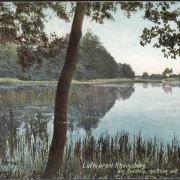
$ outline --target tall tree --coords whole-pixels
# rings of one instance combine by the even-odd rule
[[[46,168],[45,173],[45,177],[51,177],[55,175],[59,170],[62,164],[63,160],[64,147],[66,142],[67,122],[67,105],[69,90],[72,78],[73,75],[75,71],[78,58],[78,47],[82,32],[81,32],[83,20],[87,5],[87,3],[82,3],[78,2],[76,8],[69,40],[69,44],[68,46],[67,53],[63,69],[61,73],[60,77],[58,81],[56,96],[55,104],[54,125],[54,130],[52,142],[50,149],[48,162]]]
[[[142,75],[143,80],[144,79],[148,79],[149,76],[147,72],[144,72]]]
[[[118,64],[111,55],[112,54],[108,53],[106,49],[101,42],[98,36],[94,35],[92,31],[89,28],[88,30],[84,37],[83,36],[80,45],[80,58],[79,65],[81,62],[81,64],[84,68],[85,71],[85,75],[84,79],[89,79],[108,78],[117,78],[118,76]],[[75,75],[78,74],[77,71]]]
[[[135,73],[132,69],[131,66],[125,63],[123,64],[119,63],[119,71],[120,77],[129,78],[134,78],[135,77]]]
[[[25,2],[4,3],[0,2],[0,43],[4,45],[7,42],[13,42],[19,44],[18,53],[19,60],[18,63],[25,69],[27,69],[35,63],[40,68],[42,61],[42,55],[51,55],[56,54],[60,51],[63,44],[63,39],[53,34],[51,35],[51,39],[44,33],[45,9],[50,8],[56,13],[58,17],[67,21],[69,20],[68,15],[74,13],[75,13],[65,62],[63,69],[58,82],[55,106],[54,129],[52,144],[50,149],[48,162],[45,173],[45,177],[53,177],[59,170],[62,164],[63,153],[64,145],[66,140],[67,104],[68,93],[71,80],[76,67],[78,56],[78,46],[81,35],[81,30],[84,14],[92,18],[90,19],[101,24],[106,20],[114,20],[112,13],[116,11],[119,8],[125,12],[128,18],[130,17],[132,12],[134,13],[140,10],[144,10],[144,18],[156,24],[150,29],[145,28],[141,37],[141,45],[143,46],[151,42],[153,38],[159,39],[153,46],[158,48],[161,47],[163,52],[166,57],[171,56],[172,58],[176,58],[176,56],[180,56],[180,22],[178,18],[180,16],[180,12],[179,8],[173,9],[174,2],[126,2],[82,2],[72,3],[70,13],[66,13],[66,10],[62,3],[58,2]],[[177,26],[177,30],[171,27],[171,21]]]

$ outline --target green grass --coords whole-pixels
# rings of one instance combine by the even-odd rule
[[[127,78],[119,78],[115,79],[98,79],[86,81],[85,82],[79,81],[74,81],[71,83],[76,84],[91,84],[106,83],[142,83],[147,82],[145,83],[151,82],[158,83],[162,82],[159,80],[155,80],[145,79],[137,78],[133,79]]]
[[[75,85],[81,84],[79,85],[84,84],[90,84],[107,83],[122,83],[120,82],[125,83],[159,83],[163,82],[161,80],[153,79],[154,80],[150,79],[143,79],[139,77],[134,78],[136,79],[125,78],[109,79],[98,79],[82,81],[72,80],[72,84],[77,84]],[[5,83],[9,84],[7,83],[22,84],[57,84],[57,81],[27,81],[19,80],[15,78],[0,78],[0,83]]]
[[[78,85],[85,84],[86,85],[90,84],[107,83],[162,83],[162,80],[160,79],[142,79],[141,77],[137,77],[133,79],[128,78],[124,78],[108,79],[97,79],[82,81],[72,80],[72,84]],[[57,81],[33,81],[29,80],[25,81],[26,80],[21,80],[14,78],[0,78],[0,84],[3,83],[7,84],[11,83],[18,84],[57,84]],[[180,78],[167,78],[166,77],[165,82],[174,81],[179,81],[180,83]]]
[[[179,81],[180,83],[180,78],[168,78],[164,81],[173,81],[171,82],[175,81]]]

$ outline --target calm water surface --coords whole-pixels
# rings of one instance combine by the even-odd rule
[[[72,86],[72,88],[80,91],[82,96],[82,101],[69,105],[68,110],[68,137],[82,136],[90,132],[97,137],[103,134],[115,135],[119,132],[123,131],[128,132],[132,139],[134,135],[138,135],[141,131],[141,136],[146,139],[157,137],[159,139],[164,142],[171,142],[175,134],[179,140],[180,136],[179,126],[180,128],[180,86],[176,85],[162,84],[130,84],[110,84],[84,85]],[[33,102],[25,101],[22,103],[2,100],[1,103],[1,127],[9,127],[10,125],[9,120],[13,118],[13,123],[11,125],[16,135],[25,131],[30,124],[34,137],[39,130],[42,134],[45,132],[49,134],[50,139],[52,135],[54,110],[53,105],[40,103],[35,105]],[[4,89],[7,91],[13,88],[23,88],[23,86],[19,87],[1,86],[1,93]],[[47,86],[42,86],[38,88],[47,88]],[[10,114],[10,108],[12,111]]]
[[[157,84],[147,85],[138,84],[134,84],[134,93],[127,99],[123,101],[120,99],[116,99],[114,104],[101,120],[98,126],[92,133],[98,134],[101,132],[107,132],[111,135],[115,135],[117,131],[122,131],[129,132],[130,135],[137,134],[141,131],[142,136],[146,138],[151,138],[156,137],[164,142],[173,140],[174,134],[180,137],[180,130],[179,132],[180,124],[180,87],[172,87],[168,85],[164,86]]]

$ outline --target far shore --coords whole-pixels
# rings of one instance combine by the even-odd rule
[[[92,84],[109,83],[160,83],[164,84],[163,83],[175,85],[180,85],[180,79],[174,78],[167,78],[163,80],[159,79],[142,79],[141,77],[137,77],[132,79],[128,78],[124,78],[110,79],[98,79],[82,81],[72,80],[72,84],[79,85],[83,84],[85,85]],[[0,78],[0,85],[4,84],[8,85],[6,84],[57,84],[57,81],[39,81],[25,80],[21,80],[14,78]]]

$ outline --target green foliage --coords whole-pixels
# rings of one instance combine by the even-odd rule
[[[18,65],[16,64],[17,56],[17,45],[13,44],[7,44],[7,46],[5,47],[0,46],[0,61],[1,59],[0,64],[0,77],[16,77],[16,75],[18,71]]]
[[[58,37],[53,33],[48,37],[44,30],[44,23],[47,19],[46,10],[53,10],[56,16],[66,21],[69,21],[69,17],[74,15],[76,3],[72,2],[70,8],[66,8],[67,4],[63,2],[0,2],[0,9],[1,13],[0,18],[0,43],[4,45],[8,42],[12,42],[18,45],[18,62],[24,69],[28,69],[35,64],[39,67],[41,66],[45,56],[49,56],[54,57],[60,53],[64,44],[64,39]],[[143,46],[152,42],[153,39],[157,39],[153,46],[158,48],[161,47],[165,57],[177,58],[175,57],[180,55],[180,23],[179,18],[180,14],[180,10],[178,6],[176,6],[178,2],[88,2],[86,14],[91,20],[101,24],[106,20],[114,21],[113,13],[114,13],[119,9],[123,11],[128,18],[130,18],[132,14],[140,10],[144,12],[143,18],[154,23],[154,24],[150,29],[144,28],[143,32],[142,32],[140,44]],[[176,26],[178,28],[172,28]]]
[[[143,33],[141,37],[141,42],[139,43],[143,46],[149,43],[151,43],[154,38],[158,39],[158,41],[154,43],[154,47],[158,48],[163,47],[162,52],[164,53],[164,57],[170,57],[176,59],[176,56],[180,56],[180,32],[179,34],[180,28],[180,23],[179,19],[180,15],[180,8],[175,5],[174,6],[175,2],[163,2],[157,3],[147,2],[145,5],[145,12],[144,19],[146,19],[156,24],[151,29],[144,28]],[[178,27],[176,28],[173,27]]]
[[[176,75],[178,74],[173,74],[168,77],[170,78],[180,78],[180,74]]]
[[[143,79],[148,79],[149,76],[147,72],[144,72],[142,76]]]
[[[84,37],[83,36],[80,45],[80,49],[79,60],[74,77],[75,80],[101,79],[106,78],[110,79],[119,77],[119,72],[118,65],[115,61],[113,57],[107,51],[104,47],[100,40],[97,36],[93,34],[91,30],[88,30]],[[37,68],[35,64],[31,66],[28,71],[23,72],[20,67],[16,62],[18,61],[17,50],[17,45],[13,44],[7,44],[5,48],[0,48],[0,60],[1,58],[0,65],[1,70],[0,77],[6,78],[5,77],[17,78],[23,80],[37,80],[35,81],[44,80],[57,80],[62,69],[64,62],[66,54],[67,46],[69,37],[68,33],[64,38],[64,47],[58,55],[54,57],[48,56],[50,57],[44,57],[41,64],[41,68]]]
[[[67,37],[63,38],[58,37],[54,32],[48,37],[44,30],[44,23],[47,19],[46,9],[47,10],[51,9],[62,20],[69,21],[69,17],[74,14],[76,3],[72,2],[70,10],[66,7],[67,3],[57,2],[0,2],[0,8],[1,12],[0,19],[0,44],[5,45],[8,41],[17,44],[17,62],[24,70],[27,69],[31,70],[23,75],[21,70],[20,72],[17,65],[13,62],[11,58],[8,58],[12,68],[12,72],[10,77],[17,77],[21,79],[27,79],[38,80],[42,79],[46,80],[57,79],[62,68],[66,51],[67,42]],[[180,23],[179,18],[180,12],[178,7],[175,2],[88,2],[88,6],[86,14],[91,20],[101,24],[106,20],[114,20],[113,14],[119,9],[123,11],[128,18],[130,18],[132,14],[140,10],[144,12],[143,18],[154,23],[151,29],[144,28],[141,38],[140,44],[143,46],[149,43],[156,38],[158,42],[155,42],[154,47],[161,47],[165,57],[171,56],[173,59],[180,55],[180,36],[179,32],[180,28]],[[81,41],[80,54],[79,62],[77,66],[77,70],[74,76],[75,79],[79,79],[112,78],[118,77],[118,72],[116,63],[109,53],[104,48],[97,36],[88,31]],[[7,77],[8,73],[8,68],[6,63],[1,68],[1,77]],[[133,73],[130,75],[122,75],[126,77],[133,77]],[[35,70],[41,67],[42,67],[40,71]],[[7,59],[4,55],[2,59]],[[176,25],[177,29],[171,27],[175,27]]]
[[[45,10],[48,8],[53,9],[61,19],[68,20],[67,14],[65,12],[65,8],[63,3],[49,2],[5,2],[0,4],[0,9],[1,13],[0,18],[0,44],[4,45],[8,42],[12,42],[18,45],[18,50],[17,48],[18,56],[18,62],[22,67],[24,69],[28,69],[35,64],[40,67],[42,63],[42,56],[48,56],[52,55],[59,53],[63,44],[63,39],[58,37],[53,33],[49,37],[45,34],[44,29],[44,22],[46,21],[46,17]]]
[[[76,72],[74,76],[74,79],[81,80],[90,79],[109,78],[116,78],[119,76],[118,73],[118,65],[115,61],[113,57],[107,51],[101,42],[98,36],[94,35],[90,29],[89,29],[85,35],[82,39],[80,45],[80,54]]]
[[[159,74],[153,74],[149,76],[149,79],[163,79],[165,77],[163,75]]]
[[[104,20],[109,20],[114,21],[114,16],[113,18],[112,12],[116,12],[117,8],[114,3],[115,2],[89,2],[88,5],[86,13],[87,16],[91,18],[91,20],[101,24],[105,23],[104,22]]]
[[[135,77],[135,73],[132,69],[131,66],[125,63],[123,64],[119,63],[119,69],[120,77],[129,78],[134,78]]]
[[[180,32],[179,34],[180,28],[180,23],[179,19],[180,15],[180,9],[175,2],[95,2],[93,3],[89,3],[88,10],[86,15],[91,17],[92,19],[100,24],[104,22],[104,19],[113,20],[112,12],[116,12],[120,8],[129,19],[132,14],[138,11],[143,11],[144,13],[143,18],[154,23],[154,24],[150,29],[144,28],[143,32],[142,32],[140,44],[144,46],[149,43],[154,39],[158,40],[155,42],[153,47],[157,48],[162,47],[162,52],[164,53],[164,57],[176,58],[176,56],[180,56]],[[175,26],[178,28],[173,28]]]

